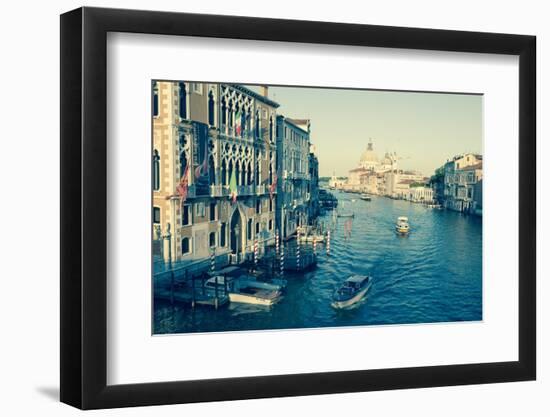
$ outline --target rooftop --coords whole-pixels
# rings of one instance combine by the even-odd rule
[[[474,170],[483,169],[483,164],[484,163],[480,162],[479,163],[472,165],[461,168],[460,169],[460,170],[465,171],[470,170]]]
[[[251,96],[257,100],[258,100],[275,108],[276,108],[280,107],[279,103],[276,102],[255,92],[244,86],[239,84],[228,84],[232,87],[242,92]]]

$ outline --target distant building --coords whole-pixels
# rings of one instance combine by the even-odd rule
[[[411,186],[408,199],[413,202],[431,204],[434,202],[434,198],[433,189],[426,184],[425,185]]]
[[[482,156],[477,154],[467,153],[455,157],[444,165],[444,206],[449,209],[462,212],[481,215],[482,211],[482,181],[483,175]]]
[[[309,209],[309,223],[318,216],[320,207],[319,204],[319,162],[317,157],[315,154],[315,147],[311,145],[310,147],[309,160],[309,174],[310,178],[309,187],[310,200]]]
[[[421,182],[425,179],[422,174],[416,171],[398,169],[397,163],[400,158],[394,153],[385,153],[384,158],[379,159],[374,150],[374,143],[370,140],[365,151],[362,153],[357,167],[349,171],[347,182],[337,187],[349,191],[361,192],[386,196],[393,198],[409,198],[409,192],[408,184],[416,182]]]

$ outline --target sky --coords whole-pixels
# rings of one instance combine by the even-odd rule
[[[482,153],[482,95],[359,90],[269,86],[269,98],[279,103],[278,114],[293,118],[311,119],[311,142],[315,145],[320,167],[320,176],[347,176],[349,170],[357,167],[361,155],[371,138],[378,158],[383,158],[385,152],[396,152],[402,159],[398,162],[399,168],[418,170],[426,176],[432,175],[435,169],[454,156],[466,152]],[[258,92],[258,87],[248,86]]]

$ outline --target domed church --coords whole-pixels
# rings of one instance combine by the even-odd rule
[[[368,144],[366,149],[361,156],[359,163],[359,168],[362,168],[366,170],[373,170],[377,167],[379,163],[378,158],[375,152],[374,152],[372,140],[370,140]]]

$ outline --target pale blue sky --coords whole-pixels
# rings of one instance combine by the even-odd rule
[[[269,97],[281,105],[277,113],[293,118],[311,118],[312,141],[316,146],[320,164],[320,176],[331,176],[334,170],[337,175],[347,175],[348,170],[356,167],[361,154],[366,148],[369,138],[373,139],[375,152],[381,159],[386,151],[395,152],[404,159],[399,162],[399,167],[405,169],[416,169],[429,176],[448,159],[457,154],[468,152],[482,153],[482,96],[452,94],[332,89],[269,86]]]

